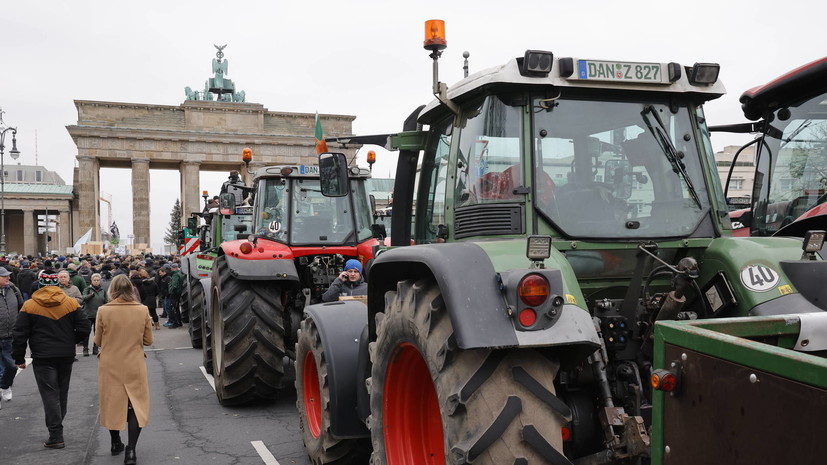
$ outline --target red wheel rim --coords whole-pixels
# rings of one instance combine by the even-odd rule
[[[304,359],[303,366],[303,389],[304,413],[309,430],[314,438],[320,437],[322,417],[319,378],[315,358],[312,352],[308,352]]]
[[[427,365],[419,351],[411,343],[405,343],[398,346],[389,365],[385,381],[383,410],[385,447],[388,465],[440,465],[445,464],[443,432],[438,398]]]

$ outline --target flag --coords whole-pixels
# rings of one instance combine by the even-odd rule
[[[119,230],[114,220],[110,228],[110,232],[111,236],[115,238],[119,238],[120,234],[119,235]]]
[[[328,148],[326,142],[323,137],[323,132],[319,115],[317,111],[315,122],[315,135],[316,149],[317,155],[328,151]]]
[[[76,253],[79,253],[82,245],[87,243],[91,238],[92,232],[92,228],[90,228],[86,233],[77,240],[73,246],[74,249]]]

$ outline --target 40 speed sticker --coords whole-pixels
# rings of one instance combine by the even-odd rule
[[[741,281],[745,287],[752,291],[759,292],[764,292],[775,288],[779,280],[779,276],[777,272],[771,268],[763,265],[754,264],[748,265],[741,270],[740,275]]]

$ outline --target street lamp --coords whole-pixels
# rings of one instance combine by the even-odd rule
[[[13,143],[12,148],[9,153],[13,160],[17,160],[20,154],[16,146],[16,137],[17,129],[9,127],[0,131],[0,253],[5,255],[6,251],[5,220],[5,210],[4,206],[5,194],[5,174],[4,161],[5,137],[7,132],[12,131]],[[2,123],[2,113],[0,113],[0,123]]]

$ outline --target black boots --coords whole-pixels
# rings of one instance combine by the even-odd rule
[[[63,438],[51,437],[50,437],[47,442],[43,443],[45,448],[56,449],[61,449],[65,447],[65,444]]]
[[[128,445],[125,449],[125,453],[124,464],[127,465],[136,465],[137,463],[137,459],[135,449],[134,447],[128,447]]]
[[[124,445],[121,441],[119,437],[117,439],[112,441],[111,448],[111,455],[115,456],[120,454],[119,453],[124,450]]]

